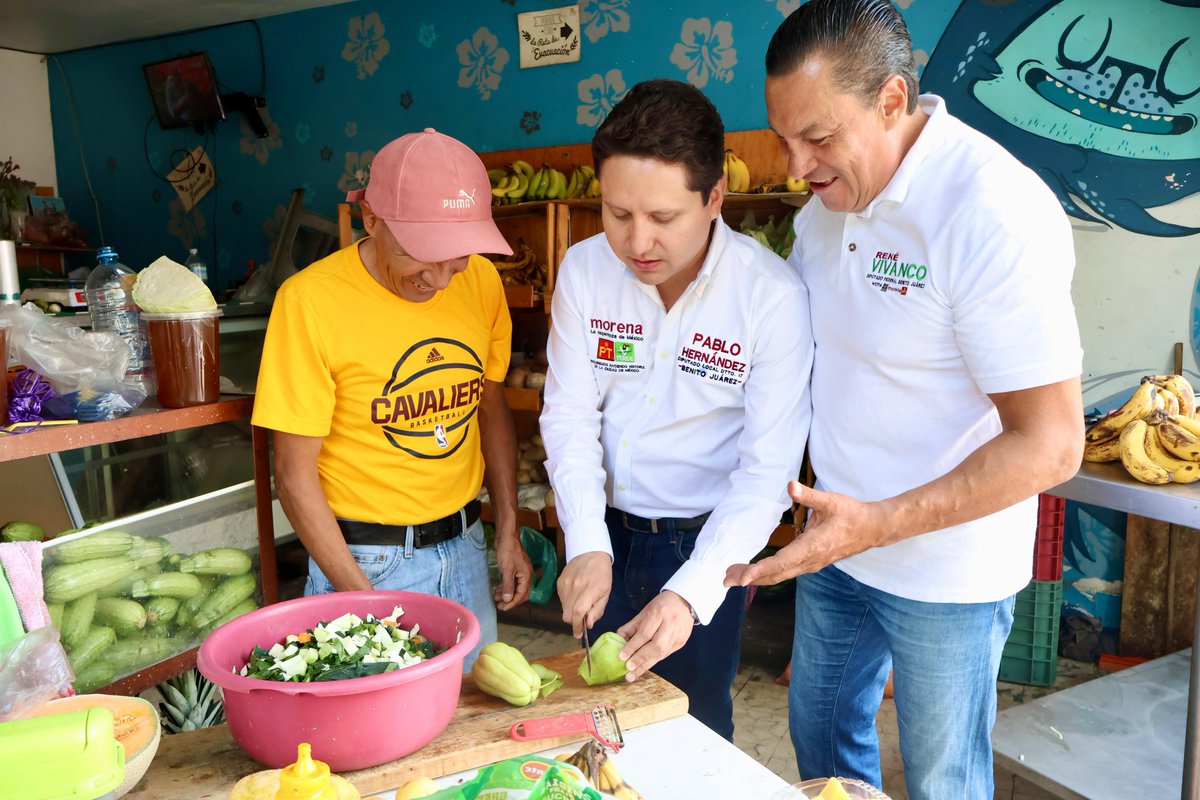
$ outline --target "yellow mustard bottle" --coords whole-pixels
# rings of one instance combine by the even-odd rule
[[[354,786],[342,777],[332,774],[327,764],[312,758],[310,744],[301,742],[298,746],[298,761],[282,769],[267,770],[251,774],[240,779],[230,794],[230,800],[361,800],[360,794]]]

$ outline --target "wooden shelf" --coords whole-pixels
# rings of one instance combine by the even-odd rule
[[[146,666],[136,672],[95,691],[106,694],[136,696],[166,680],[193,668],[196,664],[198,646],[183,652],[155,664]]]
[[[542,407],[542,396],[540,391],[536,389],[506,387],[505,391],[506,399],[511,410],[518,411],[540,411]]]
[[[74,246],[47,244],[30,242],[16,242],[16,248],[21,249],[48,252],[65,252],[86,253],[95,252],[96,248],[85,246]]]
[[[215,403],[180,409],[162,409],[154,400],[149,400],[127,416],[112,420],[66,425],[49,426],[20,434],[0,434],[0,461],[8,461],[94,445],[123,441],[161,433],[204,426],[221,422],[248,418],[253,408],[253,396],[223,396]]]
[[[544,524],[541,513],[536,511],[524,508],[518,508],[516,523],[518,527],[528,527],[538,530],[542,530]],[[495,519],[493,510],[489,503],[483,503],[481,507],[481,519],[486,522],[494,523]]]
[[[529,285],[517,285],[515,286],[505,286],[504,290],[507,304],[509,308],[520,309],[526,309],[543,308],[544,300],[542,292]]]

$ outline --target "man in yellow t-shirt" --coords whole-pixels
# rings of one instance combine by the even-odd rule
[[[502,386],[511,350],[511,323],[498,273],[480,252],[512,253],[491,218],[489,177],[477,155],[455,139],[429,129],[393,140],[375,156],[369,186],[347,198],[360,201],[366,238],[308,267],[281,286],[268,325],[252,423],[275,431],[275,478],[281,504],[310,556],[306,594],[362,589],[403,589],[445,596],[468,606],[481,622],[481,640],[464,665],[469,668],[479,648],[496,638],[496,608],[508,609],[528,599],[532,567],[520,543],[516,523],[516,438]],[[486,481],[496,515],[496,546],[502,584],[489,594],[485,547],[476,494]]]

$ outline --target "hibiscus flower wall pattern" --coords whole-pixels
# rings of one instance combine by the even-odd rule
[[[612,69],[603,75],[595,74],[579,82],[577,89],[579,98],[583,103],[577,107],[577,124],[596,128],[612,109],[627,93],[627,88],[620,69]]]
[[[170,219],[168,227],[168,232],[179,240],[186,250],[196,245],[206,237],[206,222],[199,206],[195,206],[190,212],[184,211],[182,201],[177,197],[170,201],[169,206]]]
[[[464,40],[457,45],[456,50],[461,67],[458,79],[458,86],[465,88],[475,87],[484,101],[490,99],[491,93],[499,88],[502,72],[509,60],[509,52],[499,45],[499,39],[486,27],[478,28],[470,40]]]
[[[337,188],[343,193],[365,188],[369,180],[371,164],[376,153],[373,149],[360,152],[345,152],[343,173],[337,184]]]
[[[540,123],[541,115],[539,111],[524,111],[522,118],[519,124],[521,129],[528,135],[529,135],[540,129]]]
[[[381,61],[390,51],[390,43],[385,37],[385,27],[377,12],[372,12],[362,17],[351,17],[348,23],[348,39],[342,50],[341,57],[346,61],[354,64],[357,69],[357,77],[362,80],[375,74]]]
[[[624,9],[628,8],[630,0],[584,0],[580,5],[580,22],[587,37],[593,43],[611,32],[628,32],[630,28],[630,16]]]
[[[435,25],[431,24],[422,24],[419,29],[418,40],[421,45],[427,48],[431,48],[438,37],[436,31]]]
[[[799,8],[802,0],[765,0],[769,3],[774,3],[776,8],[782,16],[786,17]]]
[[[683,23],[680,42],[675,44],[670,59],[671,63],[687,73],[687,81],[698,88],[706,87],[710,77],[728,84],[733,80],[733,68],[737,63],[737,54],[733,46],[732,23],[726,20],[721,20],[714,23],[707,18],[696,19],[688,18]]]
[[[264,138],[258,137],[244,117],[240,120],[240,149],[242,153],[252,155],[260,164],[265,166],[269,159],[270,151],[282,148],[283,144],[279,125],[271,119],[268,111],[264,108],[259,111],[267,127],[268,136]]]

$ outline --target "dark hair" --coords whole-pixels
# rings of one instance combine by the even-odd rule
[[[919,86],[910,36],[901,14],[889,0],[810,0],[791,13],[774,33],[766,53],[766,71],[769,76],[783,76],[799,68],[807,59],[819,53],[825,55],[833,68],[832,79],[839,88],[857,97],[866,105],[873,104],[883,85],[892,75],[901,75],[908,87],[907,113],[915,112]]]
[[[703,93],[690,84],[676,80],[657,79],[637,83],[610,112],[597,131],[592,142],[593,160],[597,173],[602,172],[604,161],[615,154],[656,159],[670,164],[681,164],[687,172],[689,189],[700,192],[705,203],[723,173],[724,151],[724,126],[717,109]]]

